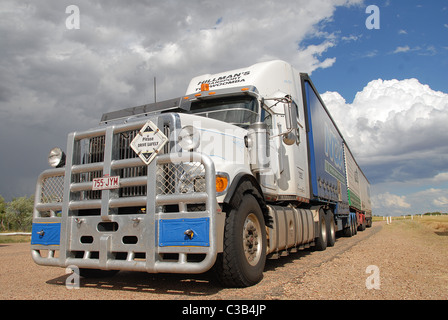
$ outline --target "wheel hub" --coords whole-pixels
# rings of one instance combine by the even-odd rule
[[[243,246],[245,254],[247,260],[250,265],[256,265],[260,259],[261,255],[261,247],[260,249],[261,243],[259,237],[260,232],[261,232],[260,228],[260,224],[257,218],[254,214],[249,214],[244,224],[243,231]]]

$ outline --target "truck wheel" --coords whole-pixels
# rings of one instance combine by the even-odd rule
[[[326,249],[328,240],[327,226],[326,221],[325,215],[323,209],[319,209],[319,221],[318,236],[315,241],[316,244],[315,249],[319,251],[323,251]]]
[[[335,224],[334,215],[332,211],[331,210],[327,210],[326,213],[325,218],[326,216],[327,234],[328,238],[327,242],[327,246],[329,247],[333,247],[335,245],[336,239],[336,235]]]
[[[216,267],[219,280],[224,286],[231,287],[245,287],[253,285],[257,283],[262,279],[266,258],[266,232],[263,214],[257,201],[252,195],[249,194],[244,196],[238,208],[234,209],[227,215],[224,236],[224,242],[223,253],[218,258]]]

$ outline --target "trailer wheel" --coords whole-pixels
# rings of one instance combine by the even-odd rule
[[[336,235],[335,224],[334,215],[332,211],[331,210],[327,210],[326,213],[325,218],[326,216],[327,234],[328,239],[327,241],[327,245],[328,247],[332,247],[335,245],[336,239]]]
[[[253,285],[259,282],[262,278],[266,260],[266,234],[264,218],[257,200],[251,195],[247,193],[243,198],[238,208],[232,210],[227,214],[224,235],[224,242],[223,253],[218,256],[216,268],[218,279],[225,287],[245,287]]]
[[[357,226],[356,218],[353,219],[353,217],[350,222],[351,226],[350,227],[351,231],[350,232],[350,236],[354,236],[356,234],[355,229],[356,231],[356,224]]]
[[[354,220],[353,218],[353,235],[356,235],[358,230],[358,224],[357,217],[356,215]]]
[[[360,231],[365,231],[366,227],[366,222],[365,221],[361,224],[360,229]]]
[[[353,216],[351,213],[349,216],[349,226],[343,229],[343,233],[345,237],[352,237],[355,233],[354,234],[355,224],[356,222],[354,221]]]
[[[315,249],[319,251],[324,251],[327,247],[328,238],[327,227],[326,218],[323,209],[319,209],[319,223],[318,236],[315,242],[316,242]]]

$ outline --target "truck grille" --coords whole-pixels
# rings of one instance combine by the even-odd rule
[[[205,192],[205,170],[203,164],[196,162],[191,162],[183,164],[165,164],[157,167],[157,194],[167,195],[168,194],[179,194],[199,192]]]
[[[76,147],[81,155],[74,159],[75,164],[87,164],[100,163],[104,161],[105,136],[99,136],[82,140],[78,142]],[[131,148],[130,143],[135,137],[139,130],[132,130],[123,132],[114,135],[114,150],[112,156],[112,160],[122,160],[138,158],[138,156]],[[120,179],[127,178],[139,177],[147,175],[147,166],[141,166],[126,168],[116,170],[110,175],[115,175],[120,176]],[[103,176],[103,170],[98,170],[85,173],[77,173],[72,175],[72,183],[91,182],[94,178],[99,178]],[[134,186],[132,187],[124,187],[119,189],[119,197],[125,197],[146,196],[146,186]],[[88,200],[101,199],[101,191],[86,191],[78,195],[79,199]],[[164,132],[169,138],[170,128],[166,124],[164,127]]]
[[[51,174],[42,178],[39,199],[41,206],[45,204],[49,210],[40,211],[40,216],[53,216],[62,209],[63,197],[69,197],[69,201],[78,203],[79,207],[72,211],[71,216],[101,215],[101,201],[106,194],[101,190],[92,190],[91,184],[93,179],[102,177],[107,174],[120,177],[120,188],[108,191],[108,197],[116,199],[147,197],[147,185],[148,167],[139,158],[131,147],[132,142],[145,122],[137,122],[122,126],[103,128],[82,133],[76,133],[67,157],[71,159],[70,183],[64,186],[64,181],[67,170],[63,168],[53,170]],[[111,211],[111,214],[127,214],[144,213],[143,206],[130,200],[130,206],[120,206]],[[162,116],[157,124],[169,138],[176,124],[173,116]],[[165,180],[165,193],[174,191],[176,187],[169,187],[166,181],[173,181],[172,167],[170,173],[165,173],[171,166],[163,164],[163,169],[157,169],[157,173],[171,178],[158,178],[157,181]],[[160,154],[168,153],[172,144],[168,142]],[[63,193],[65,187],[70,187],[70,192]],[[107,142],[108,137],[112,137],[111,141]],[[82,206],[81,202],[90,203]],[[69,160],[66,166],[70,166]]]
[[[63,199],[64,176],[62,173],[61,175],[53,176],[48,177],[43,180],[42,186],[40,194],[41,203],[62,203]]]

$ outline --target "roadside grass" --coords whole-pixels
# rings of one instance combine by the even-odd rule
[[[438,239],[444,243],[448,243],[448,216],[425,216],[415,215],[412,220],[408,215],[406,218],[402,217],[392,217],[392,223],[388,225],[389,228],[406,230],[421,233],[433,238],[433,240]]]
[[[419,222],[433,230],[437,235],[444,236],[448,236],[448,216],[424,216],[424,217],[417,220]]]
[[[0,233],[0,244],[11,243],[26,243],[26,242],[30,243],[31,239],[31,236],[25,235],[20,235],[2,236]]]

